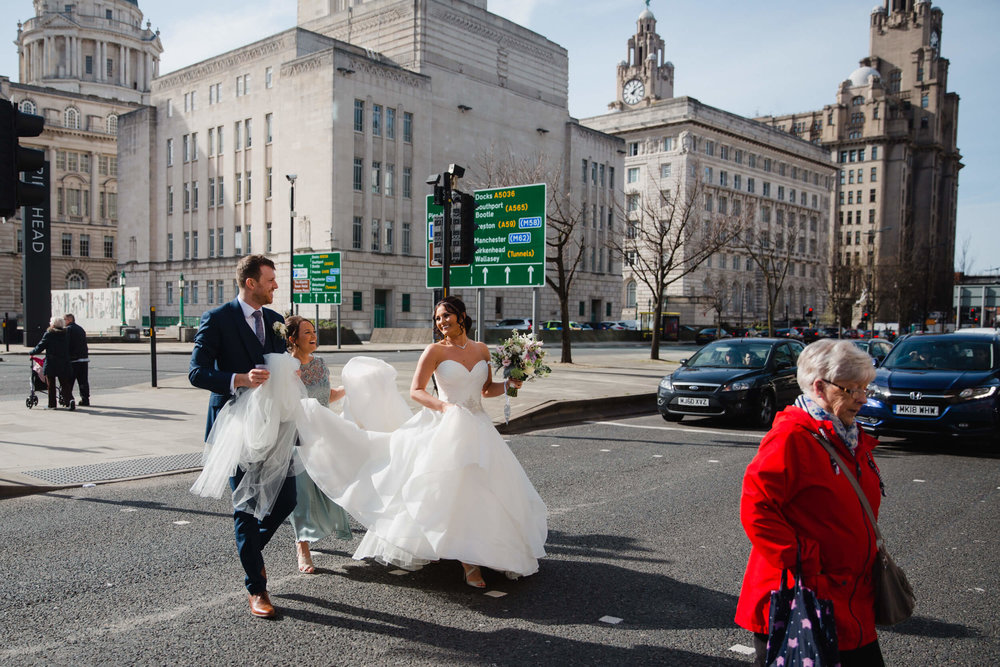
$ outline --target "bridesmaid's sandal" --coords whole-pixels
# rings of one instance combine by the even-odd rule
[[[483,578],[479,566],[475,565],[469,565],[462,563],[464,574],[464,580],[466,584],[472,587],[480,589],[485,588],[486,584]]]
[[[307,544],[309,543],[300,543],[297,543],[298,572],[307,574],[311,574],[315,573],[315,568],[311,558],[311,554],[307,545],[305,549],[298,545]]]

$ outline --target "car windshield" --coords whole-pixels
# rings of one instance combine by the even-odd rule
[[[497,326],[520,326],[526,321],[523,319],[506,319],[499,322]]]
[[[891,369],[972,371],[985,371],[995,368],[994,350],[991,341],[951,340],[930,340],[915,338],[902,341],[896,346],[882,366]]]
[[[711,344],[703,348],[687,362],[687,367],[698,368],[744,368],[748,369],[764,367],[771,348],[771,344],[745,341],[730,342],[728,339],[724,344]]]

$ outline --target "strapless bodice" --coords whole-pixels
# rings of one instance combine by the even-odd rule
[[[481,392],[489,373],[490,367],[487,361],[481,359],[469,370],[460,362],[452,360],[443,360],[434,371],[441,400],[464,407],[472,412],[483,412],[481,400]]]

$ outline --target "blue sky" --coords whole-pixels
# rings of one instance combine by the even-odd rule
[[[870,11],[880,0],[840,0],[819,3],[788,0],[709,2],[702,0],[650,0],[659,33],[665,40],[667,58],[675,64],[675,94],[692,96],[705,103],[746,116],[809,111],[834,101],[838,84],[857,67],[858,60],[868,54]],[[957,247],[967,243],[971,271],[1000,270],[1000,186],[1000,133],[993,127],[990,109],[1000,108],[1000,92],[993,64],[1000,59],[1000,41],[985,34],[1000,22],[1000,1],[940,0],[934,3],[945,12],[940,52],[950,60],[949,89],[960,95],[959,142],[965,168],[960,172]],[[570,114],[579,118],[602,114],[615,98],[615,65],[627,55],[626,45],[644,5],[644,0],[489,0],[489,9],[539,33],[567,49],[570,63]],[[161,35],[164,46],[160,73],[166,73],[295,25],[295,0],[139,1],[139,6]],[[0,56],[0,73],[17,79],[15,20],[10,20]],[[10,0],[6,14],[22,21],[33,14],[31,1]]]

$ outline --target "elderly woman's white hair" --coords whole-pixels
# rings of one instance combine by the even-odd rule
[[[51,317],[50,322],[49,329],[61,329],[65,327],[64,321],[62,317]]]
[[[857,383],[866,385],[874,379],[875,373],[871,357],[848,340],[822,339],[809,344],[797,360],[797,381],[802,392],[811,398],[815,398],[812,387],[817,378],[840,384]]]

